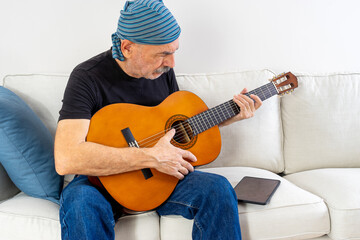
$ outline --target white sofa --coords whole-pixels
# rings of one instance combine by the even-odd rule
[[[235,186],[245,175],[278,179],[282,182],[267,206],[239,203],[239,216],[243,239],[360,239],[360,141],[360,74],[334,74],[314,75],[296,74],[300,84],[293,94],[268,99],[252,118],[221,129],[222,139],[222,150],[220,156],[213,162],[198,169],[223,175]],[[13,185],[0,164],[0,188],[2,199],[0,199],[0,239],[9,240],[35,239],[40,240],[60,239],[60,227],[58,214],[59,206],[49,201],[30,197],[21,192]],[[3,85],[25,100],[54,135],[63,92],[69,76],[63,75],[30,74],[5,76]],[[180,88],[197,94],[211,107],[230,99],[245,87],[251,90],[267,83],[275,74],[268,70],[213,74],[177,75]],[[155,211],[122,217],[116,225],[116,239],[136,240],[134,239],[159,240],[191,239],[192,221],[178,216],[159,217]],[[66,176],[67,181],[72,177]]]

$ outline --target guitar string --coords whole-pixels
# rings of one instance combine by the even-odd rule
[[[208,114],[208,117],[209,117],[210,113],[214,112],[210,110],[216,110],[218,114],[219,113],[218,109],[215,109],[218,107],[225,118],[225,120],[221,119],[222,120],[221,122],[232,117],[228,112],[227,112],[230,116],[231,117],[227,117],[224,113],[224,109],[229,109],[222,107],[227,104],[229,105],[234,114],[235,114],[233,108],[234,106],[238,108],[239,108],[237,104],[233,101],[227,101],[225,103],[194,116],[194,117],[199,116],[201,117],[200,122],[196,121],[194,122],[197,123],[201,123],[201,122],[205,123],[206,127],[205,126],[204,130],[211,128],[207,126],[204,120],[203,115]],[[153,135],[138,142],[139,146],[141,145],[144,147],[151,146],[155,143],[162,137],[166,134],[164,133],[168,131],[172,128],[168,128],[168,129]],[[264,100],[276,94],[277,94],[277,92],[273,94],[271,92],[267,87],[269,86],[265,85],[262,87],[266,87],[269,93],[265,95],[263,91],[261,91],[264,96]],[[183,134],[179,134],[185,136],[178,138],[174,137],[173,139],[177,142],[181,142],[185,140],[187,140],[185,135]],[[248,93],[249,95],[255,93],[255,95],[259,95],[259,93],[256,89]],[[180,124],[178,124],[173,127],[176,131],[180,126]],[[209,118],[206,118],[205,118],[209,124],[213,126],[218,125],[216,124],[211,124],[208,120]],[[204,124],[202,125],[198,125],[200,126],[200,130],[202,130],[201,128]],[[150,139],[153,138],[156,137],[155,139]],[[147,140],[148,138],[148,141],[144,141]]]
[[[158,137],[155,139],[148,139],[151,141],[149,142],[156,141],[166,134],[163,133],[166,132],[173,128],[175,128],[175,130],[177,130],[182,127],[178,125],[180,125],[179,123],[171,128],[166,129],[163,131],[153,135],[149,137],[139,141],[138,144],[146,144],[150,141],[145,141],[149,138],[151,138]],[[201,116],[205,114],[206,114],[207,111],[204,112],[194,116],[194,117],[198,116],[197,118],[199,119],[193,118],[197,124],[198,123],[205,122],[203,117]],[[181,141],[185,140],[186,137],[181,137],[183,138],[174,138],[174,140],[178,142]],[[236,104],[233,102],[227,104],[231,104],[231,106],[234,106]],[[218,124],[210,124],[209,120],[208,123],[213,126],[214,126]],[[207,129],[210,127],[205,123]],[[223,111],[223,107],[219,110]],[[223,114],[226,118],[225,120],[229,118],[227,117]],[[218,110],[214,108],[214,110],[218,111]],[[200,120],[199,118],[200,116],[201,118]],[[188,124],[184,125],[187,126]],[[200,125],[203,126],[204,124]],[[208,111],[210,112],[212,112],[212,111]],[[199,120],[201,121],[196,121]],[[191,133],[191,128],[190,131]],[[157,136],[160,135],[162,136]],[[219,106],[221,106],[220,104]],[[211,108],[210,110],[212,110]],[[220,119],[222,120],[224,119]],[[219,121],[221,122],[223,121]],[[231,115],[230,116],[231,118]]]
[[[168,131],[172,128],[168,128],[163,131],[158,133],[151,136],[149,136],[149,137],[139,141],[138,143],[145,143],[143,142],[149,138],[151,138],[155,137],[160,134],[163,135],[163,133]],[[199,114],[194,116],[193,119],[196,121],[193,123],[200,123],[202,120],[196,118],[200,118],[197,116],[203,114],[201,113]],[[178,130],[180,128],[180,124],[178,124],[171,127],[174,128],[176,130]],[[182,139],[174,139],[177,140],[184,140]],[[184,125],[187,126],[187,125],[188,124]],[[197,127],[199,126],[194,126]],[[200,120],[199,122],[198,120],[199,120]]]
[[[171,128],[169,128],[165,130],[154,135],[149,137],[146,139],[141,140],[139,145],[140,145],[143,147],[153,146],[159,139],[165,135],[167,131],[169,131]],[[181,132],[180,131],[179,135],[175,135],[173,138],[176,142],[180,143],[186,141],[188,136],[185,135],[185,133]],[[209,126],[207,126],[203,128],[200,127],[200,131],[202,132],[210,128]],[[204,122],[204,120],[200,120],[200,122],[198,121],[196,121],[197,123]],[[173,128],[178,129],[178,127],[176,124]],[[211,126],[212,127],[218,124],[212,124]],[[185,125],[185,128],[189,128],[189,126]],[[202,126],[204,125],[198,124],[198,126]]]
[[[152,145],[157,142],[160,138],[164,136],[166,132],[173,128],[177,130],[182,127],[178,124],[172,127],[160,132],[153,135],[138,142],[139,146],[141,145],[146,147]],[[199,126],[194,126],[200,129],[201,131],[206,130],[218,124],[214,124],[214,120],[212,125],[207,118],[205,118],[209,124],[209,125],[205,122],[204,117],[207,117],[202,115],[206,114],[209,116],[214,111],[206,111],[204,112],[199,114],[195,116],[194,120],[196,120],[193,122]],[[225,119],[220,119],[222,120],[218,122],[221,122],[233,116],[228,113],[229,117],[227,117],[224,113],[224,107],[220,107],[220,109],[218,109],[214,108],[214,109],[218,114],[220,117],[219,110],[220,110]],[[176,137],[176,134],[173,139],[177,142],[182,142],[187,139],[185,135],[180,133],[180,137]],[[231,106],[237,106],[233,101],[223,104],[227,104]],[[187,123],[184,127],[189,127]],[[190,131],[191,133],[191,128]]]
[[[221,114],[225,117],[225,120],[233,116],[231,115],[226,111],[226,113],[230,115],[228,118],[224,112],[224,109],[227,110],[228,108],[223,108],[227,103],[230,107],[233,113],[235,114],[233,107],[239,108],[237,104],[233,101],[228,101],[214,108],[207,111],[206,111],[195,116],[194,117],[195,122],[194,123],[195,125],[202,122],[205,123],[206,127],[202,129],[201,127],[205,125],[203,124],[198,124],[199,129],[202,131],[203,129],[206,130],[210,128],[211,127],[207,126],[205,121],[204,120],[203,115],[207,115],[205,119],[210,125],[210,126],[214,126],[218,124],[214,123],[214,122],[211,117],[211,113],[212,113],[216,120],[216,117],[213,110],[216,110],[215,114],[216,112],[221,118],[221,116],[217,108],[221,108],[220,109]],[[263,86],[248,93],[247,94],[249,97],[252,93],[259,96],[260,91],[264,97],[263,101],[264,100],[278,93],[276,92],[272,93],[270,88],[269,90],[268,86],[270,84],[267,84]],[[170,131],[168,130],[172,129],[170,128],[163,131],[153,135],[138,142],[143,145],[146,144],[146,146],[152,144],[166,134],[164,132]],[[178,142],[180,141],[184,141],[186,138],[186,136],[180,138],[174,138],[174,140]],[[172,127],[176,130],[180,127],[180,124],[179,124]],[[265,95],[263,90],[262,92],[262,88],[266,88],[266,92]],[[198,116],[202,119],[197,119],[201,121],[197,121],[196,116]],[[209,118],[213,122],[212,125],[209,121]],[[274,85],[272,83],[271,85],[275,89]],[[222,118],[220,122],[224,121]],[[153,139],[151,139],[155,137],[157,138]],[[180,134],[183,135],[185,134]]]

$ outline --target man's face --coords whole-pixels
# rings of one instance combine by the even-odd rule
[[[179,41],[178,39],[168,44],[160,45],[150,45],[136,44],[134,54],[130,59],[127,59],[132,69],[132,72],[136,74],[136,77],[143,77],[149,79],[155,79],[161,76],[163,73],[168,71],[175,66],[175,61],[174,56],[175,52],[179,47]]]

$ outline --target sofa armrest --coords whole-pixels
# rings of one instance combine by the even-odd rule
[[[0,163],[0,202],[12,197],[21,191],[16,187],[9,177],[2,165]]]

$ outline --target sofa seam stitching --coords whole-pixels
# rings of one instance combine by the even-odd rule
[[[5,215],[9,215],[25,218],[36,218],[40,220],[50,220],[55,222],[59,222],[59,220],[51,218],[44,217],[40,216],[32,215],[24,215],[16,213],[7,212],[3,211],[0,210],[0,216],[1,214]]]
[[[271,208],[259,210],[250,212],[251,211],[239,212],[239,214],[250,214],[256,212],[256,213],[258,212],[262,212],[278,209],[294,207],[297,207],[309,205],[317,205],[323,203],[324,203],[326,208],[329,209],[326,206],[325,202],[322,198],[321,201],[311,203],[297,204],[290,205],[286,206],[282,206]]]

